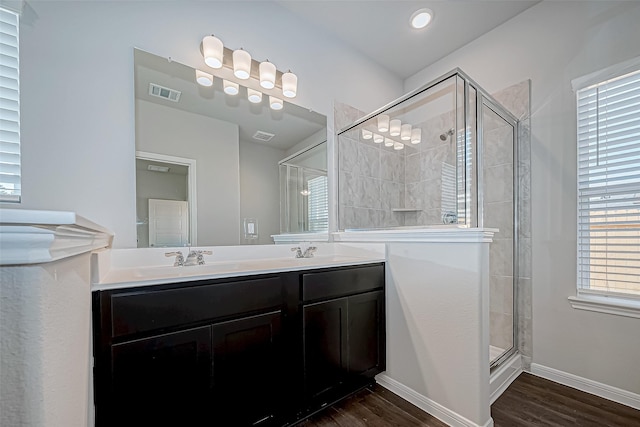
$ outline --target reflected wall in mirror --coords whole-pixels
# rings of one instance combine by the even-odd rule
[[[280,186],[279,166],[314,147],[315,156],[324,157],[324,173],[326,177],[326,116],[285,101],[283,110],[275,111],[269,108],[267,96],[258,105],[248,102],[246,89],[240,86],[240,93],[234,96],[223,93],[222,79],[214,78],[213,87],[197,85],[193,68],[138,49],[134,49],[136,148],[136,200],[138,247],[159,246],[199,246],[273,243],[272,235],[281,233]],[[258,238],[246,239],[243,228],[244,218],[256,219],[259,232]],[[297,232],[303,229],[282,228],[282,232]],[[185,201],[184,208],[180,204],[157,201]],[[179,184],[175,176],[179,174],[183,177]],[[203,63],[202,70],[210,72]],[[148,211],[153,204],[155,212]],[[155,235],[155,242],[149,238]]]

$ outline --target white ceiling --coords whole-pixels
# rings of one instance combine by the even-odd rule
[[[365,0],[357,1],[283,0],[277,2],[309,23],[357,50],[375,62],[391,71],[399,77],[405,79],[486,33],[540,1],[516,0],[457,0],[443,1]],[[426,7],[434,11],[434,18],[431,24],[422,30],[416,30],[410,27],[409,20],[415,10]]]

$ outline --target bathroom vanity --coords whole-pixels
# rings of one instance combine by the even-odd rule
[[[385,264],[379,260],[346,265],[301,262],[296,266],[257,274],[237,272],[230,277],[220,274],[207,277],[149,280],[138,283],[97,286],[93,292],[94,384],[97,427],[154,425],[179,426],[219,425],[230,426],[281,426],[290,425],[372,383],[375,375],[385,370]]]

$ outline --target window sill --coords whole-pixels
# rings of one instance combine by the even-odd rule
[[[640,301],[631,300],[620,298],[597,295],[579,295],[568,297],[569,302],[574,309],[584,310],[622,316],[636,318],[640,318]]]

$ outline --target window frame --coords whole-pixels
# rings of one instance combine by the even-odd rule
[[[580,233],[580,217],[582,210],[579,203],[580,191],[580,173],[579,98],[579,92],[597,85],[602,85],[607,82],[630,73],[640,71],[640,56],[573,80],[572,86],[576,96],[575,100],[576,116],[576,187],[577,191],[576,202],[576,295],[568,297],[569,302],[573,308],[583,310],[635,318],[640,318],[640,295],[591,290],[585,288],[581,282],[580,272],[581,268],[580,251],[581,242]]]

